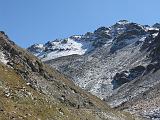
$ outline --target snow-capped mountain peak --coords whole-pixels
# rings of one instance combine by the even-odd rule
[[[93,32],[87,32],[86,34],[82,35],[75,35],[68,37],[70,38],[62,39],[58,39],[51,41],[48,42],[44,44],[35,44],[28,48],[28,50],[38,57],[43,61],[45,61],[53,59],[64,56],[72,55],[75,54],[79,55],[83,55],[92,51],[98,47],[102,47],[104,45],[109,43],[113,45],[111,48],[114,48],[115,51],[118,48],[123,48],[121,47],[125,45],[125,46],[135,42],[142,38],[146,37],[148,34],[153,33],[153,36],[157,36],[156,35],[158,31],[159,24],[158,23],[154,25],[153,26],[153,27],[141,25],[136,23],[130,22],[126,20],[121,20],[119,21],[110,27],[101,27],[96,30]]]
[[[92,42],[88,41],[83,41],[81,38],[83,37],[81,36],[75,35],[77,36],[72,36],[68,38],[61,40],[50,41],[43,45],[44,44],[37,44],[33,45],[27,49],[30,51],[32,51],[32,53],[33,53],[37,56],[44,61],[60,57],[65,56],[71,55],[74,54],[82,55],[90,51],[95,47],[92,46]]]
[[[102,99],[106,101],[113,107],[114,107],[131,111],[135,111],[145,117],[150,115],[150,111],[157,110],[154,108],[160,108],[159,100],[160,96],[159,88],[160,80],[159,82],[160,66],[160,33],[158,28],[158,24],[151,26],[147,25],[143,25],[122,20],[110,27],[101,27],[93,32],[88,32],[84,35],[78,36],[72,36],[66,39],[60,40],[51,41],[44,45],[46,49],[37,56],[46,62],[45,63],[49,65],[70,77],[75,84],[97,96]],[[148,118],[152,118],[160,118],[159,115],[157,116],[157,112],[153,112],[152,116]],[[146,101],[148,101],[147,105],[150,110],[146,110]],[[74,54],[80,54],[78,55],[72,55]]]

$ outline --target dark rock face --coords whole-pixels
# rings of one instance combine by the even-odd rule
[[[158,23],[157,23],[152,26],[159,29],[160,29],[160,24]]]
[[[155,29],[151,30],[148,30],[149,35],[150,34],[154,34],[159,32],[159,30]]]
[[[113,89],[115,89],[128,82],[129,82],[129,80],[127,74],[129,72],[126,71],[124,71],[120,73],[116,73],[116,74],[113,79],[112,83],[113,85]]]
[[[105,27],[100,27],[102,28],[99,28],[95,31],[94,32],[95,36],[100,39],[100,38],[105,39],[103,38],[111,39],[112,37],[108,34],[110,33],[108,33],[110,29]]]
[[[146,32],[142,26],[137,24],[138,23],[130,23],[129,25],[128,23],[127,30],[127,31],[134,30],[132,33],[135,33],[141,35],[145,34]],[[138,32],[139,30],[139,34]]]
[[[123,71],[120,73],[116,73],[116,74],[113,78],[112,84],[114,85],[113,89],[115,89],[126,83],[131,81],[132,80],[133,80],[138,77],[142,75],[146,69],[144,66],[138,66],[134,68],[133,68],[128,71]],[[151,70],[151,67],[150,68]]]
[[[141,51],[145,50],[146,48],[148,52],[149,51],[149,47],[152,41],[154,40],[153,35],[148,35],[150,36],[147,36],[141,47]]]
[[[110,29],[106,27],[101,27],[94,31],[95,34],[98,34],[104,32],[102,33],[109,31]]]
[[[126,46],[135,42],[136,41],[138,41],[139,37],[147,34],[148,32],[145,31],[143,27],[138,25],[139,24],[133,23],[128,24],[126,26],[126,30],[121,34],[114,38],[112,47],[111,48],[110,52],[113,53],[118,50],[121,49]]]
[[[145,71],[145,67],[143,66],[138,66],[129,70],[130,73],[128,77],[131,79],[129,80],[132,80],[141,75],[143,75],[141,74]]]
[[[160,62],[160,30],[158,36],[156,36],[154,41],[152,42],[150,47],[152,47],[153,48],[150,55],[153,59],[153,61],[157,61]]]
[[[36,54],[43,51],[45,49],[42,45],[41,47],[40,44],[36,44],[31,46],[28,48],[28,51],[32,51],[32,53]]]
[[[159,57],[160,53],[160,31],[157,36],[155,38],[151,35],[148,36],[145,40],[141,48],[142,52],[144,50],[146,50],[151,53],[150,54],[149,56],[152,60],[152,62],[157,62],[155,61],[159,62],[160,60],[160,55]]]
[[[105,39],[97,39],[93,42],[93,46],[96,48],[101,47],[110,39],[107,38],[103,38]]]
[[[105,27],[102,27],[98,28],[98,29],[94,31],[94,35],[96,38],[93,42],[93,46],[97,48],[97,47],[101,47],[105,44],[106,44],[107,41],[111,39],[112,39],[112,37],[109,33],[110,29]]]

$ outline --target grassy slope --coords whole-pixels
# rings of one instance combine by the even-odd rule
[[[16,74],[13,70],[9,69],[2,65],[0,65],[0,113],[0,119],[3,120],[14,119],[12,118],[19,119],[31,120],[40,119],[44,120],[48,119],[63,120],[70,120],[74,119],[77,120],[81,119],[77,115],[60,103],[50,100],[48,96],[46,96],[43,94],[41,94],[35,90],[30,87],[26,85],[25,81],[21,79],[21,77]],[[85,112],[82,110],[78,113],[90,119],[94,119],[90,112]]]

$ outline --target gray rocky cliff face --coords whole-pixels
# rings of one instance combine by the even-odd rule
[[[131,69],[140,65],[145,66],[151,61],[145,57],[149,54],[145,51],[141,52],[141,47],[143,44],[146,38],[149,38],[148,37],[150,33],[147,28],[141,25],[134,23],[130,23],[127,21],[123,20],[118,22],[114,25],[108,28],[104,27],[102,27],[96,30],[92,35],[92,36],[96,36],[94,34],[101,36],[101,38],[97,39],[92,39],[94,44],[92,45],[97,46],[92,51],[86,54],[82,55],[73,55],[62,57],[57,58],[52,60],[46,61],[45,62],[56,68],[67,75],[71,78],[72,78],[75,83],[84,89],[85,89],[98,96],[103,99],[105,96],[109,96],[111,95],[115,85],[114,82],[112,82],[115,75],[123,71],[128,71]],[[106,35],[111,36],[106,38],[102,33],[106,33]],[[155,31],[153,34],[157,33],[159,31]]]

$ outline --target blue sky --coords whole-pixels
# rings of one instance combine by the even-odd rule
[[[93,31],[101,26],[109,26],[122,19],[126,19],[130,21],[137,22],[143,24],[147,24],[151,25],[157,22],[160,22],[160,0],[0,0],[1,5],[0,10],[0,30],[6,32],[12,40],[22,47],[27,47],[32,44],[37,43],[44,43],[50,40],[53,40],[57,38],[65,38],[75,34],[83,34],[89,31]]]

